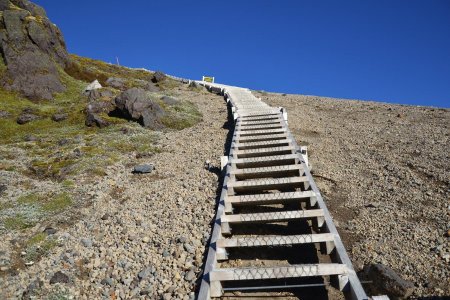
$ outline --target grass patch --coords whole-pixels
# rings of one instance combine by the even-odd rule
[[[30,193],[32,194],[23,195],[18,198],[17,201],[20,204],[34,204],[42,202],[43,196],[35,193]]]
[[[0,109],[10,113],[9,118],[0,118],[0,137],[4,143],[11,143],[23,141],[26,135],[33,135],[39,137],[51,135],[58,136],[71,136],[82,133],[85,129],[84,122],[84,109],[87,103],[87,98],[81,94],[86,84],[72,78],[60,69],[60,77],[63,83],[67,88],[65,92],[56,94],[53,100],[32,101],[22,97],[16,93],[0,89]],[[17,117],[21,114],[24,109],[31,109],[33,113],[39,117],[39,119],[22,125],[16,124]],[[61,112],[68,112],[68,119],[61,122],[55,122],[50,119],[52,115]]]
[[[67,208],[72,205],[72,200],[71,196],[67,193],[62,193],[56,195],[48,201],[46,202],[42,205],[42,209],[44,212],[48,212],[53,213],[61,211]]]
[[[8,209],[13,207],[13,204],[8,202],[0,202],[0,211]]]
[[[58,180],[62,180],[65,176],[69,175],[73,175],[77,174],[78,170],[76,166],[77,160],[72,158],[67,159],[61,158],[55,158],[48,160],[33,160],[29,169],[33,174],[39,178],[49,178]]]
[[[38,244],[42,242],[46,239],[47,235],[46,233],[41,233],[34,235],[34,236],[27,240],[26,244],[28,245],[26,246],[32,246],[36,244]]]
[[[47,234],[43,233],[39,233],[26,241],[26,253],[25,258],[24,256],[25,261],[35,261],[33,262],[39,261],[42,257],[47,255],[51,249],[58,245],[55,239],[47,236]]]
[[[174,129],[179,130],[190,127],[196,124],[202,120],[202,114],[198,110],[196,106],[192,103],[187,101],[182,102],[177,104],[173,106],[167,107],[168,114],[164,117],[163,116],[162,122],[166,127]]]
[[[71,188],[75,187],[75,183],[71,180],[67,179],[65,181],[64,179],[61,183],[62,187],[67,188]]]
[[[20,230],[28,228],[33,226],[34,224],[26,220],[24,216],[23,215],[17,214],[16,216],[12,217],[7,217],[3,222],[6,229],[11,230]]]
[[[72,62],[65,70],[72,77],[89,83],[97,79],[104,87],[108,78],[113,77],[125,79],[125,87],[129,88],[140,85],[136,82],[139,80],[149,81],[152,77],[153,73],[142,70],[135,70],[128,68],[111,64],[101,61],[78,56],[74,54],[70,55]]]

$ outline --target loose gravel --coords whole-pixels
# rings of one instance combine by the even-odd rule
[[[0,299],[17,299],[24,295],[33,295],[39,298],[62,296],[74,299],[128,299],[132,298],[151,299],[193,299],[211,229],[211,225],[215,212],[218,183],[218,171],[228,131],[223,125],[227,120],[226,103],[222,97],[206,92],[190,92],[186,86],[174,96],[185,97],[198,106],[203,115],[203,121],[188,129],[158,134],[158,146],[160,153],[137,160],[133,157],[119,161],[106,169],[106,175],[97,181],[80,175],[76,183],[76,189],[89,197],[90,206],[78,208],[78,220],[64,228],[58,227],[53,239],[58,243],[45,257],[29,266],[5,273],[0,278]],[[8,261],[12,260],[17,231],[2,233],[1,255]],[[19,180],[8,180],[8,196],[13,197],[25,191]],[[134,174],[132,169],[139,164],[147,164],[155,166],[150,174]],[[38,224],[30,230],[42,233],[44,224]],[[205,161],[211,162],[209,170],[205,168]]]
[[[412,298],[421,297],[450,295],[448,280],[450,276],[450,245],[449,241],[450,215],[450,160],[449,156],[450,110],[437,108],[396,105],[364,101],[355,101],[309,96],[257,93],[269,105],[287,107],[289,127],[299,143],[308,146],[310,163],[313,169],[313,176],[325,199],[357,271],[369,264],[382,263],[395,270],[401,277],[414,283],[415,288]]]

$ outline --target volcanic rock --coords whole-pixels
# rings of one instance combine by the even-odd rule
[[[6,71],[0,83],[5,89],[20,92],[23,96],[33,99],[43,99],[52,100],[54,93],[66,91],[59,77],[58,68],[64,68],[70,61],[62,34],[58,28],[47,17],[43,8],[26,0],[2,0],[0,6],[1,11],[0,18],[0,51],[6,67]]]

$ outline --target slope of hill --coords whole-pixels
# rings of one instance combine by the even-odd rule
[[[269,105],[287,107],[289,126],[299,143],[309,146],[309,155],[315,179],[326,200],[333,217],[339,225],[338,229],[357,270],[361,271],[366,264],[382,263],[397,271],[402,277],[413,282],[415,286],[414,296],[450,295],[450,289],[444,278],[450,278],[449,264],[450,260],[449,228],[450,170],[450,110],[428,107],[419,107],[364,101],[356,101],[310,96],[263,93],[255,92]]]

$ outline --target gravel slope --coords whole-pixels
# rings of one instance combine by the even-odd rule
[[[382,263],[392,268],[405,279],[412,281],[415,286],[413,297],[437,295],[450,295],[449,275],[450,249],[448,234],[450,215],[450,160],[449,155],[450,113],[449,109],[395,105],[373,102],[354,101],[310,96],[256,93],[269,105],[287,107],[289,127],[299,143],[309,145],[309,156],[316,182],[323,193],[356,269],[360,271],[365,264]]]
[[[205,170],[204,163],[208,159],[215,168],[219,166],[228,130],[224,124],[227,120],[226,106],[222,97],[206,93],[190,93],[186,89],[179,92],[181,97],[187,97],[199,107],[205,120],[191,128],[176,132],[158,133],[158,146],[162,153],[139,159],[130,156],[108,167],[107,175],[98,180],[80,176],[75,187],[92,205],[80,207],[71,225],[58,227],[55,236],[59,243],[48,255],[34,265],[0,276],[0,299],[18,299],[25,292],[40,298],[53,298],[63,296],[78,299],[127,299],[132,297],[154,299],[193,299],[197,279],[200,275],[203,257],[215,211],[218,176],[212,171]],[[357,270],[368,264],[379,262],[388,265],[416,285],[414,296],[449,295],[450,289],[443,278],[449,278],[449,241],[446,235],[449,222],[449,136],[450,114],[448,110],[391,105],[371,102],[347,101],[319,97],[256,93],[270,105],[286,107],[289,115],[289,126],[299,143],[309,145],[309,155],[315,178],[325,198]],[[16,197],[26,189],[21,184],[21,178],[4,178],[8,186],[6,197]],[[150,175],[131,175],[132,167],[138,163],[153,163],[157,169]],[[9,232],[1,235],[3,242],[0,250],[6,252],[14,249],[16,236]],[[31,231],[42,232],[46,224],[38,224]],[[51,189],[51,182],[40,182],[41,189]]]
[[[76,299],[128,299],[133,297],[149,299],[193,299],[197,277],[200,275],[205,246],[208,240],[215,211],[218,180],[214,167],[219,166],[228,130],[222,127],[227,120],[226,104],[222,97],[205,92],[190,92],[187,87],[182,87],[179,97],[186,98],[197,105],[203,114],[203,121],[193,127],[175,132],[158,133],[158,147],[162,152],[139,160],[134,157],[124,158],[107,168],[107,175],[95,181],[79,176],[76,189],[88,196],[93,205],[80,209],[77,222],[65,228],[57,228],[56,236],[59,244],[43,259],[31,266],[17,271],[15,277],[9,273],[0,277],[0,299],[17,299],[25,292],[40,298],[47,298],[65,296]],[[131,174],[133,167],[138,163],[154,163],[156,170],[149,174]],[[16,237],[10,233],[2,235],[4,250],[11,250]],[[19,195],[22,188],[11,180],[8,187],[8,195]],[[42,223],[31,229],[39,233],[45,228]],[[211,171],[206,170],[204,164],[208,159],[212,165]],[[59,270],[65,275],[54,277]]]

